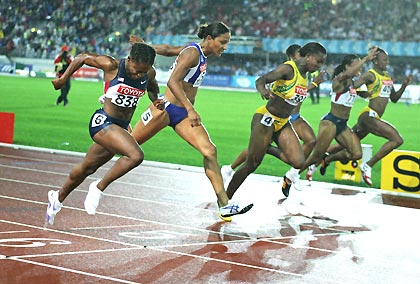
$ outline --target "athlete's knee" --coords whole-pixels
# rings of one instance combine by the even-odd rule
[[[395,143],[395,147],[393,148],[397,148],[400,147],[403,143],[404,142],[403,138],[399,135],[398,135],[394,143]]]
[[[249,172],[254,172],[262,162],[262,157],[252,156],[248,156],[244,164],[244,166],[247,170]]]
[[[208,159],[213,159],[217,157],[217,150],[216,146],[210,143],[210,144],[205,147],[204,146],[201,150],[202,156]]]
[[[81,172],[82,172],[85,177],[86,175],[86,177],[91,175],[96,172],[99,167],[100,166],[94,165],[90,165],[82,167]]]
[[[314,148],[316,143],[316,138],[314,137],[312,137],[306,141],[304,141],[304,145],[309,148],[312,149]]]
[[[252,173],[257,169],[260,164],[260,163],[251,162],[249,163],[245,163],[243,166],[244,170],[245,168],[247,173]]]
[[[130,156],[128,158],[131,164],[132,169],[133,168],[138,166],[142,163],[144,159],[144,155],[143,151],[137,151],[135,152],[130,154]]]
[[[348,158],[350,159],[348,160],[358,160],[362,158],[362,151],[358,149],[357,150],[353,150],[350,154]]]

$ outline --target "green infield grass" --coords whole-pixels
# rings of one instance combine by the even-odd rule
[[[65,107],[54,105],[59,92],[54,90],[50,79],[42,78],[28,78],[4,76],[0,76],[1,96],[0,112],[15,112],[14,143],[16,144],[82,152],[86,152],[92,142],[88,132],[88,122],[94,110],[101,107],[97,99],[103,92],[103,82],[97,82],[72,80],[72,86],[69,95],[69,105]],[[257,92],[250,92],[238,90],[214,90],[201,88],[198,94],[195,107],[201,115],[202,121],[210,134],[212,140],[217,146],[219,161],[221,165],[230,164],[239,152],[247,146],[250,132],[250,123],[254,110],[265,103]],[[202,166],[202,156],[173,132],[172,128],[168,127],[142,146],[147,160],[197,166]],[[393,124],[404,138],[404,143],[399,149],[416,151],[420,150],[417,129],[419,121],[420,105],[410,105],[403,103],[389,103],[388,107],[383,118]],[[303,105],[301,113],[311,124],[316,133],[320,117],[328,112],[330,107],[329,97],[322,97],[320,104],[312,105],[309,99]],[[267,155],[255,173],[279,176],[283,176],[290,167],[274,157]],[[361,143],[373,145],[373,153],[377,151],[386,140],[372,135],[368,135]],[[350,125],[353,125],[360,110],[368,104],[364,99],[357,99],[350,118]],[[133,126],[150,102],[146,95],[141,100],[132,121]],[[335,168],[331,165],[326,175],[322,177],[317,171],[313,180],[332,182]],[[373,186],[379,188],[381,163],[377,163],[373,169],[372,178],[374,182]],[[354,184],[351,182],[339,181],[346,184]],[[161,87],[162,93],[165,87]]]

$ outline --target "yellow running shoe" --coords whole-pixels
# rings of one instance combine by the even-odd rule
[[[232,217],[231,216],[227,217],[223,217],[219,211],[218,214],[219,218],[226,222],[231,222],[232,221]]]

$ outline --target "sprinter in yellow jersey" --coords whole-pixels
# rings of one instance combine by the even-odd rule
[[[289,117],[295,106],[307,98],[307,82],[306,73],[316,71],[325,63],[327,51],[320,43],[314,42],[310,42],[303,46],[300,50],[301,57],[295,61],[288,61],[280,65],[274,70],[262,76],[256,80],[256,87],[263,99],[268,100],[267,104],[257,109],[253,116],[251,126],[251,133],[246,161],[242,165],[234,174],[228,186],[227,191],[228,197],[231,198],[239,187],[244,181],[248,175],[255,171],[262,161],[267,149],[272,141],[276,142],[281,150],[280,159],[292,166],[299,169],[303,164],[305,159],[303,151],[298,138],[289,121]],[[270,90],[266,85],[275,82]]]
[[[302,143],[302,147],[306,159],[311,152],[315,144],[316,140],[315,134],[309,123],[304,117],[300,115],[300,110],[302,103],[299,103],[293,110],[289,120]],[[232,177],[236,169],[246,160],[248,150],[246,147],[234,160],[230,165],[225,165],[221,167],[221,172],[225,183],[228,183]],[[291,44],[286,50],[286,54],[289,60],[293,60],[295,61],[300,58],[299,49],[300,51],[301,46],[297,44]],[[321,71],[307,87],[307,92],[321,84],[324,80],[326,73],[325,71]],[[267,149],[267,153],[275,157],[280,159],[281,149],[274,145],[270,144]],[[307,179],[312,177],[313,171],[317,168],[309,167],[306,175]],[[300,169],[291,168],[288,173],[292,171],[298,173]]]
[[[382,49],[378,48],[378,53],[376,57],[373,61],[373,68],[366,72],[357,80],[353,84],[355,88],[366,85],[369,93],[369,105],[363,109],[359,116],[356,124],[352,129],[361,140],[371,133],[377,136],[382,137],[388,140],[370,160],[359,166],[362,172],[362,176],[365,182],[370,186],[372,185],[371,176],[371,168],[380,160],[403,143],[403,140],[396,128],[386,121],[381,119],[390,100],[394,103],[398,102],[407,86],[411,80],[411,76],[405,78],[398,92],[394,88],[393,81],[387,71],[387,67],[389,63],[389,58],[387,52]],[[342,147],[338,144],[330,147],[327,151],[331,155],[325,156],[323,166],[326,167],[330,162],[338,160],[345,162],[343,158],[345,154],[341,151]]]

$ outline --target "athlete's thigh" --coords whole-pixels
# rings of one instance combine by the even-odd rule
[[[352,127],[352,130],[356,135],[359,139],[360,140],[361,140],[367,136],[370,132],[364,128],[360,122],[360,118],[357,123]]]
[[[161,130],[165,127],[169,125],[169,116],[165,110],[160,110],[155,107],[151,104],[141,115],[140,118],[135,125],[131,133],[131,134],[139,144],[143,144]]]
[[[203,123],[201,125],[192,127],[190,122],[188,118],[184,119],[175,126],[175,132],[184,140],[201,152],[206,148],[214,146],[208,133]]]
[[[315,134],[312,128],[306,120],[301,117],[300,117],[292,123],[293,127],[295,130],[299,138],[300,139],[305,142],[310,141],[315,139]]]
[[[317,133],[315,148],[314,146],[313,152],[316,153],[320,153],[324,154],[326,152],[332,141],[335,138],[336,134],[336,125],[332,122],[328,120],[321,120],[319,126],[318,135]]]
[[[356,134],[348,127],[347,127],[334,139],[341,145],[351,153],[353,153],[361,149],[360,141]]]
[[[398,136],[399,136],[398,132],[395,127],[385,120],[373,118],[369,118],[369,122],[365,128],[371,133],[377,136],[385,138],[389,140]]]
[[[274,126],[267,126],[262,124],[261,121],[264,115],[257,113],[253,115],[251,126],[251,132],[249,140],[248,149],[248,156],[255,156],[259,157],[265,155],[267,148],[272,142],[273,132]]]
[[[303,152],[299,139],[290,124],[288,123],[281,129],[277,137],[277,144],[281,150],[286,156],[289,161],[295,160],[291,157],[296,157],[301,158],[301,155],[303,158]]]
[[[96,143],[100,145],[104,148],[109,152],[114,154],[118,154],[126,156],[130,156],[134,154],[142,151],[140,147],[136,141],[130,133],[121,127],[115,124],[110,124],[94,135],[93,139]]]

